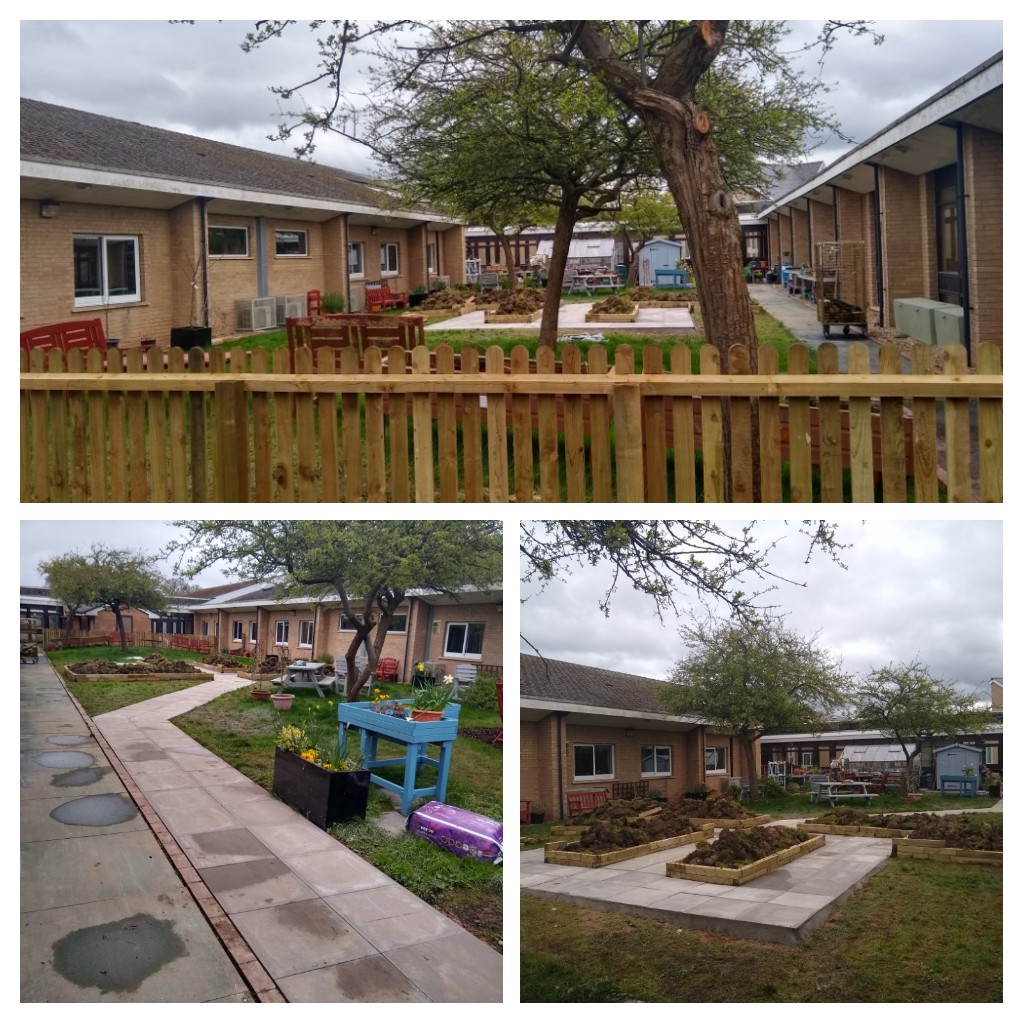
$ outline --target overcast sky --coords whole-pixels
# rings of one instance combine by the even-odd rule
[[[177,530],[166,521],[140,521],[74,520],[60,521],[22,520],[21,525],[21,557],[20,584],[27,586],[45,586],[45,580],[37,568],[41,561],[78,551],[86,555],[94,544],[156,554],[172,540],[184,537],[184,531]],[[221,569],[216,566],[197,576],[193,582],[198,586],[213,586],[229,581]],[[167,560],[161,567],[165,575],[173,575],[173,563]]]
[[[313,35],[301,23],[253,54],[243,54],[239,45],[253,22],[231,21],[178,25],[157,21],[21,21],[21,96],[291,156],[291,145],[266,141],[279,121],[277,98],[268,91],[271,85],[296,85],[310,78],[316,63]],[[1001,21],[878,21],[875,28],[887,38],[878,48],[867,39],[842,38],[821,71],[823,81],[839,83],[827,100],[838,114],[846,134],[859,143],[1003,48]],[[320,141],[316,157],[321,163],[369,173],[372,169],[366,149],[336,137]],[[834,139],[811,155],[812,159],[834,160],[850,147]],[[822,21],[791,22],[793,42],[815,35]],[[356,96],[364,89],[358,59],[345,74],[345,84]],[[309,90],[305,100],[316,103],[318,96]],[[409,13],[388,8],[389,17]],[[812,72],[819,73],[815,60],[808,61]]]
[[[807,586],[784,584],[761,600],[788,614],[787,626],[808,637],[820,631],[820,646],[842,659],[844,670],[858,676],[891,663],[919,659],[933,673],[968,690],[986,689],[989,678],[1002,676],[1003,560],[1001,521],[847,522],[840,527],[839,540],[852,546],[840,556],[849,567],[845,570],[820,553],[804,566],[808,543],[794,523],[764,521],[757,525],[757,536],[766,541],[784,538],[769,560],[773,570]],[[684,652],[678,633],[680,621],[669,614],[661,624],[652,600],[621,584],[613,598],[608,619],[597,607],[610,579],[607,566],[574,568],[567,583],[553,583],[542,593],[535,587],[524,587],[520,632],[544,657],[665,679]],[[687,608],[703,618],[706,610],[689,595],[681,592],[677,602],[685,617]],[[761,589],[752,580],[746,592]],[[534,653],[525,643],[521,650]]]

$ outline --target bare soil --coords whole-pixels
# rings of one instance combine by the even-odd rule
[[[677,807],[648,801],[611,801],[587,816],[588,828],[575,842],[568,846],[569,850],[601,853],[643,845],[657,841],[698,831],[700,826],[694,824]]]
[[[726,868],[736,868],[750,864],[796,845],[811,838],[808,832],[783,826],[764,826],[745,830],[723,829],[715,841],[697,843],[696,849],[683,859],[683,863]]]
[[[198,670],[193,662],[181,660],[171,660],[160,654],[150,654],[140,661],[121,663],[106,659],[100,659],[68,665],[69,670],[80,675],[112,675],[116,674],[135,675],[142,673],[151,674],[165,674],[177,676],[199,674]]]

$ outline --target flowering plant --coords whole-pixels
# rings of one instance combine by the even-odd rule
[[[384,714],[392,714],[402,711],[402,706],[398,700],[391,698],[389,694],[385,693],[378,688],[374,688],[371,694],[371,710],[377,713]]]
[[[413,708],[419,710],[444,711],[454,693],[454,678],[450,674],[443,678],[442,685],[426,686],[419,689],[414,696]]]
[[[312,722],[308,722],[302,727],[287,725],[282,727],[278,732],[277,745],[326,770],[338,772],[359,770],[362,766],[362,758],[359,754],[352,756],[348,755],[346,737],[346,748],[342,748],[336,733],[326,731]]]

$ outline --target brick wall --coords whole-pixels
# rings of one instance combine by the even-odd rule
[[[972,343],[987,341],[1002,345],[1003,339],[1003,151],[1002,136],[976,128],[967,128],[965,136],[965,175],[967,235]]]
[[[793,262],[796,266],[808,265],[812,264],[811,249],[809,238],[809,218],[805,209],[795,208],[791,211],[792,244]]]
[[[930,204],[931,213],[926,215],[929,191],[924,177],[907,174],[884,166],[879,175],[882,239],[882,256],[886,289],[886,323],[893,323],[894,299],[909,297],[935,298],[937,282],[934,266],[934,253],[929,264],[926,236],[934,233],[934,203]]]
[[[150,630],[151,622],[148,613],[137,608],[123,607],[121,612],[126,632],[138,631],[143,632]],[[91,626],[92,630],[99,632],[115,633],[117,629],[116,617],[113,612],[108,609],[102,609],[96,613]]]
[[[431,626],[426,660],[444,663],[449,672],[460,662],[500,665],[503,661],[503,639],[502,612],[496,604],[466,604],[454,606],[435,606]],[[458,657],[445,654],[444,647],[448,623],[477,622],[484,624],[482,654],[481,658]]]
[[[810,213],[812,244],[812,265],[817,265],[818,244],[822,242],[835,241],[834,220],[834,208],[831,204],[827,204],[816,200],[810,200]]]
[[[782,263],[781,253],[782,247],[780,240],[780,223],[779,218],[774,218],[769,221],[769,262],[773,267]]]
[[[449,229],[441,234],[440,274],[450,276],[452,285],[463,283],[466,281],[465,270],[466,248],[464,228],[460,225]]]

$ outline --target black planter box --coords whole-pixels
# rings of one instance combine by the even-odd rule
[[[212,328],[205,326],[172,327],[170,337],[170,346],[187,349],[211,344],[212,338]]]
[[[365,817],[370,781],[370,769],[346,772],[332,772],[306,761],[298,755],[280,748],[275,748],[273,790],[283,801],[324,830],[341,821]]]

